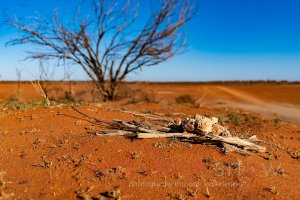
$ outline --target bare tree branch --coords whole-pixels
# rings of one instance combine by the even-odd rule
[[[196,12],[194,5],[187,0],[160,0],[158,4],[152,9],[148,20],[143,27],[138,22],[139,0],[128,0],[124,1],[112,0],[108,1],[100,0],[92,0],[91,9],[87,15],[83,15],[78,8],[77,14],[73,18],[73,24],[70,25],[61,18],[57,10],[54,11],[52,18],[48,19],[39,17],[15,18],[7,18],[5,23],[21,32],[21,36],[8,42],[7,45],[30,44],[35,47],[40,47],[35,51],[30,51],[27,58],[36,59],[60,59],[68,60],[81,66],[103,95],[106,100],[114,99],[119,82],[123,82],[128,74],[144,67],[156,65],[169,59],[178,53],[184,45],[186,40],[181,31],[182,27]]]

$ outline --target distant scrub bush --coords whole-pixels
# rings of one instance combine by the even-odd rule
[[[175,98],[177,99],[175,99],[176,103],[182,104],[183,103],[185,103],[194,104],[195,102],[194,98],[190,95],[188,94],[185,94],[181,95]]]

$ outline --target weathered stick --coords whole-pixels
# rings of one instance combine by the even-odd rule
[[[256,135],[254,135],[247,139],[248,141],[253,143],[254,142],[260,142],[263,140],[259,140]]]
[[[97,122],[103,123],[111,125],[116,125],[116,123],[103,120],[99,119],[98,119],[87,114],[82,112],[74,107],[75,106],[71,106],[72,109],[82,115],[88,118],[95,120]]]
[[[136,131],[147,133],[153,133],[164,132],[166,133],[170,132],[171,129],[169,128],[157,125],[149,124],[145,124],[137,122],[132,122],[134,123],[127,122],[120,120],[114,120],[114,122],[118,123],[130,130],[137,132]]]
[[[116,130],[102,130],[101,132],[97,132],[96,135],[99,136],[122,136],[133,135],[132,131]]]
[[[245,140],[235,137],[225,137],[219,136],[209,135],[202,137],[200,137],[194,134],[188,133],[155,133],[151,134],[147,133],[137,133],[137,138],[145,139],[154,138],[166,138],[173,137],[188,138],[186,139],[194,138],[192,139],[198,141],[211,142],[209,141],[214,142],[214,141],[222,143],[226,143],[233,147],[235,147],[231,145],[234,145],[242,147],[246,150],[250,150],[260,152],[265,152],[266,148],[255,144]],[[235,146],[236,151],[238,149],[242,151],[242,150],[236,147]]]
[[[237,137],[226,137],[211,135],[207,135],[206,137],[211,140],[214,141],[218,141],[226,143],[233,145],[241,146],[242,147],[246,150],[253,150],[259,152],[266,152],[266,148],[255,144],[247,140],[241,139]]]
[[[251,155],[251,153],[245,150],[241,149],[237,147],[226,143],[222,143],[224,152],[225,154],[229,152],[236,152],[241,154],[242,155],[247,156]]]
[[[137,136],[137,138],[142,139],[160,138],[167,138],[174,137],[183,138],[187,138],[198,137],[197,135],[190,133],[138,133]]]
[[[196,134],[188,133],[166,133],[160,132],[153,130],[147,130],[147,132],[141,132],[135,133],[131,131],[123,130],[105,130],[107,131],[103,131],[102,130],[103,134],[98,134],[96,135],[105,136],[115,136],[136,135],[137,139],[166,138],[175,137],[188,139],[192,139],[192,141],[201,142],[212,143],[216,144],[217,143],[221,143],[224,147],[227,152],[231,151],[235,151],[244,155],[248,155],[250,154],[246,151],[248,150],[260,152],[265,152],[266,148],[255,144],[246,140],[241,139],[236,137],[226,137],[210,135],[207,135],[203,137],[197,136]],[[242,147],[242,150],[241,148],[237,147]]]
[[[131,111],[121,110],[115,110],[117,111],[125,113],[131,114],[138,117],[142,117],[147,119],[161,121],[169,122],[173,122],[173,120],[171,118],[159,116],[158,115],[148,114],[140,113]]]
[[[119,130],[104,130],[99,133],[96,133],[97,136],[121,136],[132,135],[136,135],[138,139],[146,139],[165,138],[176,137],[181,138],[187,138],[198,137],[197,135],[189,133],[153,133],[139,133],[135,134],[131,131]]]

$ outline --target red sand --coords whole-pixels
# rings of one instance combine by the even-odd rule
[[[234,153],[223,155],[217,147],[194,144],[175,142],[163,139],[132,140],[121,137],[99,137],[94,134],[104,126],[97,124],[93,124],[87,119],[68,107],[40,108],[21,110],[0,109],[0,171],[6,172],[2,180],[0,175],[0,197],[14,193],[13,199],[76,199],[85,194],[96,199],[102,193],[114,191],[117,186],[121,192],[122,199],[186,199],[206,199],[208,189],[211,199],[297,199],[300,195],[300,170],[299,159],[294,158],[297,151],[299,156],[300,130],[300,125],[280,122],[267,113],[257,114],[210,101],[211,98],[217,101],[230,99],[231,103],[241,103],[249,105],[260,104],[253,101],[258,99],[263,102],[272,102],[277,105],[282,105],[288,103],[288,98],[293,99],[289,104],[298,107],[299,103],[294,93],[287,93],[283,101],[278,93],[272,98],[263,92],[254,94],[250,86],[183,86],[151,85],[146,89],[155,91],[156,98],[160,99],[160,103],[144,103],[124,104],[125,100],[114,102],[77,107],[92,116],[106,120],[118,119],[131,120],[144,120],[131,115],[111,110],[124,109],[145,112],[159,113],[168,116],[173,117],[196,114],[220,116],[232,132],[247,136],[254,134],[264,141],[261,145],[266,146],[271,153],[257,154],[247,157]],[[201,98],[201,92],[207,90],[209,94],[200,101],[200,107],[175,104],[174,98],[180,94],[191,94],[196,98]],[[228,114],[240,117],[237,121],[225,121]],[[253,99],[243,100],[242,94],[250,95]],[[1,87],[0,97],[9,92]],[[30,94],[28,85],[25,93],[23,98]],[[221,89],[220,98],[213,98]],[[294,86],[294,90],[298,90],[299,86]],[[239,94],[232,93],[240,90]],[[9,182],[4,186],[5,181]],[[263,90],[263,86],[258,87]]]

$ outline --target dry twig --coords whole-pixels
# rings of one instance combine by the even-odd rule
[[[46,103],[46,106],[49,107],[50,107],[50,101],[48,96],[45,91],[45,90],[41,85],[39,81],[36,81],[35,83],[31,81],[31,83],[34,87],[37,92],[43,97]]]

